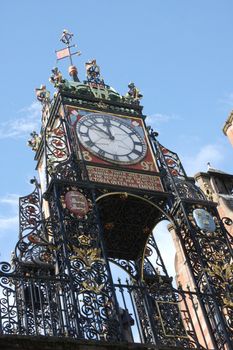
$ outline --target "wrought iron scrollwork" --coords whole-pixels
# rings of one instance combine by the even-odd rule
[[[200,206],[196,204],[186,204],[186,211],[191,227],[187,225],[186,217],[181,209],[177,212],[177,219],[179,223],[179,233],[185,245],[185,250],[187,253],[198,288],[204,293],[210,293],[216,301],[209,303],[207,298],[205,306],[209,318],[212,319],[212,326],[215,327],[216,336],[216,340],[219,344],[219,348],[224,348],[226,340],[225,336],[221,337],[221,326],[215,321],[220,308],[221,308],[221,315],[218,317],[223,317],[229,328],[228,331],[229,336],[232,337],[232,325],[229,321],[232,317],[232,305],[233,292],[231,287],[232,283],[232,253],[230,247],[230,243],[222,225],[215,207],[202,206],[203,210],[208,211],[213,218],[215,223],[215,231],[213,232],[206,229],[201,229],[194,220],[193,211]]]
[[[206,198],[204,194],[201,190],[201,189],[196,186],[195,184],[190,181],[188,181],[183,179],[175,178],[174,180],[176,188],[181,198],[187,199],[198,200],[206,200]]]
[[[132,279],[134,279],[138,277],[138,270],[136,266],[134,261],[119,259],[109,258],[109,261],[115,264],[121,268],[127,273],[131,276]]]
[[[45,131],[46,145],[46,168],[50,176],[54,175],[56,172],[56,168],[58,164],[67,160],[69,156],[69,148],[63,120],[58,115],[57,117],[54,125],[51,130],[47,128]]]
[[[201,189],[196,186],[192,180],[188,178],[181,161],[177,154],[163,146],[156,140],[154,136],[154,132],[152,130],[151,134],[152,141],[156,150],[157,154],[157,159],[160,170],[162,172],[163,176],[162,180],[166,190],[173,193],[175,196],[179,195],[180,197],[185,199],[202,200],[206,200],[205,196]]]
[[[119,322],[117,319],[116,308],[114,304],[113,288],[110,282],[108,269],[102,252],[99,234],[99,226],[96,212],[93,206],[93,200],[90,191],[84,188],[77,188],[73,186],[64,186],[62,192],[59,192],[59,197],[60,204],[54,201],[54,196],[49,200],[51,212],[54,221],[58,221],[61,214],[62,216],[62,225],[55,228],[54,233],[54,237],[55,243],[58,248],[56,251],[58,264],[57,265],[59,275],[70,280],[70,286],[69,290],[63,290],[64,295],[69,299],[75,298],[76,305],[67,305],[69,315],[74,313],[75,317],[80,320],[79,329],[73,330],[77,336],[81,336],[88,339],[96,339],[115,340],[119,339]],[[80,192],[86,199],[88,206],[86,213],[82,216],[76,214],[67,201],[67,193],[74,192]]]
[[[172,176],[182,178],[186,178],[187,176],[180,160],[178,156],[175,152],[173,152],[161,145],[160,144],[160,149],[164,157],[164,159],[169,170]]]
[[[13,259],[14,263],[20,264],[29,263],[36,264],[39,266],[48,266],[48,264],[53,264],[53,253],[52,232],[51,222],[47,219],[46,221],[43,217],[41,206],[41,198],[39,185],[36,180],[32,180],[35,184],[35,188],[33,192],[27,196],[22,197],[19,199],[20,209],[20,214],[19,218],[20,226],[20,239],[16,245],[14,257]]]
[[[232,247],[233,245],[233,236],[228,232],[228,228],[231,228],[233,224],[233,220],[231,218],[227,217],[222,217],[221,220],[224,225],[224,227],[225,227],[228,238],[231,244]]]

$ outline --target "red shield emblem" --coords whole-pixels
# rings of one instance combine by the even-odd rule
[[[68,191],[65,196],[65,200],[66,206],[70,211],[72,213],[79,218],[83,218],[87,213],[89,209],[88,201],[87,200],[83,194],[78,191]]]

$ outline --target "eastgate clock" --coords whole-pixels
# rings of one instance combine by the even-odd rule
[[[133,126],[122,119],[114,116],[102,114],[95,114],[91,113],[82,117],[77,124],[77,135],[82,145],[89,151],[95,155],[107,161],[118,164],[135,164],[142,160],[145,156],[147,151],[147,146],[145,140],[137,130]]]

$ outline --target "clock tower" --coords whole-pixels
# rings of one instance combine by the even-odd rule
[[[35,152],[35,158],[39,175],[39,184],[34,178],[35,190],[31,194],[20,199],[20,236],[13,259],[14,272],[10,272],[9,264],[1,274],[6,278],[10,274],[14,287],[5,283],[4,290],[13,294],[5,302],[10,304],[13,297],[16,315],[6,324],[0,314],[2,332],[7,334],[10,325],[15,333],[31,336],[37,335],[72,338],[101,345],[105,349],[106,344],[118,344],[116,349],[124,349],[125,344],[143,343],[146,350],[154,346],[170,349],[207,349],[232,350],[233,309],[231,281],[233,277],[232,254],[232,241],[219,218],[215,203],[208,200],[192,179],[187,176],[177,155],[159,143],[156,132],[146,125],[140,102],[142,96],[133,82],[129,83],[127,93],[123,96],[106,84],[100,74],[100,69],[95,60],[86,62],[86,80],[80,81],[77,69],[72,63],[71,41],[73,34],[64,29],[61,39],[66,47],[56,52],[58,60],[68,57],[71,62],[69,69],[71,80],[64,79],[57,67],[53,69],[50,79],[56,90],[53,99],[44,85],[35,90],[42,107],[42,126],[40,134],[33,132],[29,144]],[[177,239],[177,245],[185,258],[192,282],[192,286],[175,286],[163,260],[152,229],[163,220],[168,220]],[[220,271],[225,280],[219,277]]]

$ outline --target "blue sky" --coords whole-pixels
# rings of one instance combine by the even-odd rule
[[[209,160],[213,166],[231,173],[233,151],[228,141],[222,132],[222,127],[233,106],[233,47],[232,43],[233,23],[232,19],[233,2],[229,0],[220,1],[216,0],[144,0],[120,0],[116,1],[102,0],[71,0],[66,2],[53,0],[36,2],[29,0],[10,0],[0,2],[1,54],[0,74],[1,78],[0,91],[1,100],[0,123],[1,175],[0,198],[0,260],[6,259],[13,247],[18,235],[17,218],[17,197],[28,193],[32,190],[29,179],[35,175],[34,154],[26,145],[30,132],[40,127],[40,107],[36,101],[34,90],[43,83],[53,92],[52,87],[48,81],[52,67],[56,65],[55,50],[63,47],[59,41],[62,30],[66,28],[75,34],[74,41],[83,55],[74,59],[79,71],[80,79],[85,79],[84,63],[89,59],[96,58],[106,83],[112,86],[122,94],[126,93],[128,84],[131,80],[139,87],[143,95],[144,112],[148,117],[148,123],[158,130],[160,142],[179,154],[188,173],[192,175],[200,170],[206,170],[206,164]],[[66,77],[68,65],[65,61],[58,65]]]

